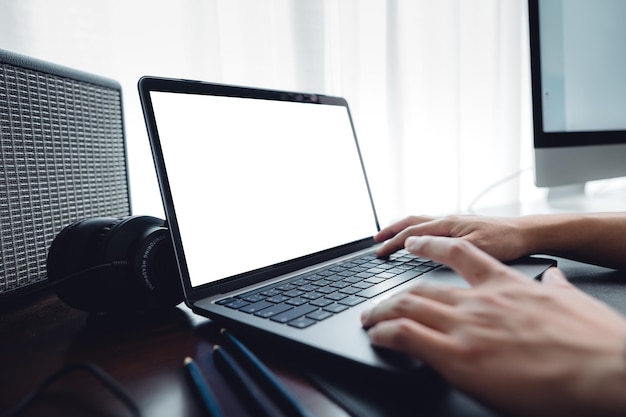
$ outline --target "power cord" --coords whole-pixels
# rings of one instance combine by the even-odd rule
[[[141,417],[141,412],[136,404],[119,383],[103,370],[99,367],[89,362],[78,362],[80,363],[71,364],[62,368],[50,376],[32,391],[28,394],[11,409],[0,416],[3,417],[14,417],[18,415],[35,402],[44,391],[57,381],[72,372],[81,370],[86,372],[94,377],[99,381],[123,403],[135,417]]]

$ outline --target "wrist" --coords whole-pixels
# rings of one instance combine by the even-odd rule
[[[519,218],[519,226],[521,230],[522,244],[527,253],[532,254],[541,254],[558,255],[568,251],[580,244],[581,233],[581,229],[577,223],[584,221],[581,215],[557,214],[541,214],[525,216]]]
[[[521,253],[528,254],[537,254],[546,253],[543,249],[545,242],[542,237],[549,234],[545,229],[550,225],[544,220],[542,215],[530,215],[516,218],[516,226],[520,237],[519,242]]]

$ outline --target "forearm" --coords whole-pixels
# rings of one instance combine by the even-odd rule
[[[517,220],[523,233],[524,246],[529,253],[554,255],[614,268],[626,269],[626,213],[605,213],[583,214],[577,213],[575,214],[557,214],[522,216]]]

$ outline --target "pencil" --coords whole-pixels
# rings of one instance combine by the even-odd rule
[[[231,349],[234,356],[242,365],[242,366],[268,395],[286,415],[297,417],[313,417],[312,413],[301,405],[298,401],[269,369],[241,342],[225,329],[221,329],[221,333],[225,340],[225,346]]]
[[[254,384],[251,381],[233,358],[229,355],[227,351],[218,345],[214,345],[213,350],[213,358],[216,366],[235,392],[245,398],[244,403],[251,408],[255,416],[262,417],[273,417],[276,413],[270,402],[264,396],[260,389]]]
[[[207,415],[211,417],[224,417],[216,402],[214,394],[210,390],[208,385],[199,368],[192,358],[186,357],[184,361],[184,366],[196,391],[200,398]]]

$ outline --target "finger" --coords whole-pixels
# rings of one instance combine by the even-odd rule
[[[374,326],[380,322],[402,318],[406,318],[420,323],[431,328],[442,331],[446,331],[452,327],[456,322],[454,311],[450,305],[441,303],[432,299],[417,296],[410,293],[407,292],[398,294],[391,298],[379,304],[368,311],[364,311],[361,317],[362,325],[367,328]]]
[[[573,288],[572,284],[568,281],[566,277],[558,268],[552,267],[545,271],[542,276],[542,280],[543,284],[549,286],[554,287],[569,288]]]
[[[412,236],[431,235],[448,236],[450,232],[448,223],[441,220],[424,217],[420,217],[418,218],[413,218],[416,224],[412,224],[406,225],[403,229],[399,230],[377,251],[377,255],[383,257],[387,256],[405,247],[405,241],[408,237]]]
[[[445,334],[414,321],[403,318],[379,323],[368,330],[368,335],[373,345],[383,347],[399,351],[421,360],[437,369],[449,358],[454,350],[454,346],[450,337]]]
[[[525,281],[524,277],[518,272],[506,266],[464,239],[433,236],[423,236],[419,237],[409,237],[406,242],[406,249],[416,255],[426,257],[450,267],[467,280],[469,284],[473,286],[504,279],[515,279]]]
[[[398,233],[410,226],[433,220],[433,217],[421,216],[409,216],[384,228],[375,235],[374,238],[377,242],[382,242],[393,237]]]
[[[404,242],[403,238],[396,235],[395,237],[385,242],[382,246],[377,249],[376,254],[379,257],[387,257],[392,254],[400,250],[404,247]]]
[[[434,300],[444,304],[453,305],[458,303],[463,299],[467,288],[453,287],[442,285],[438,285],[423,281],[411,286],[408,290],[409,293]]]

